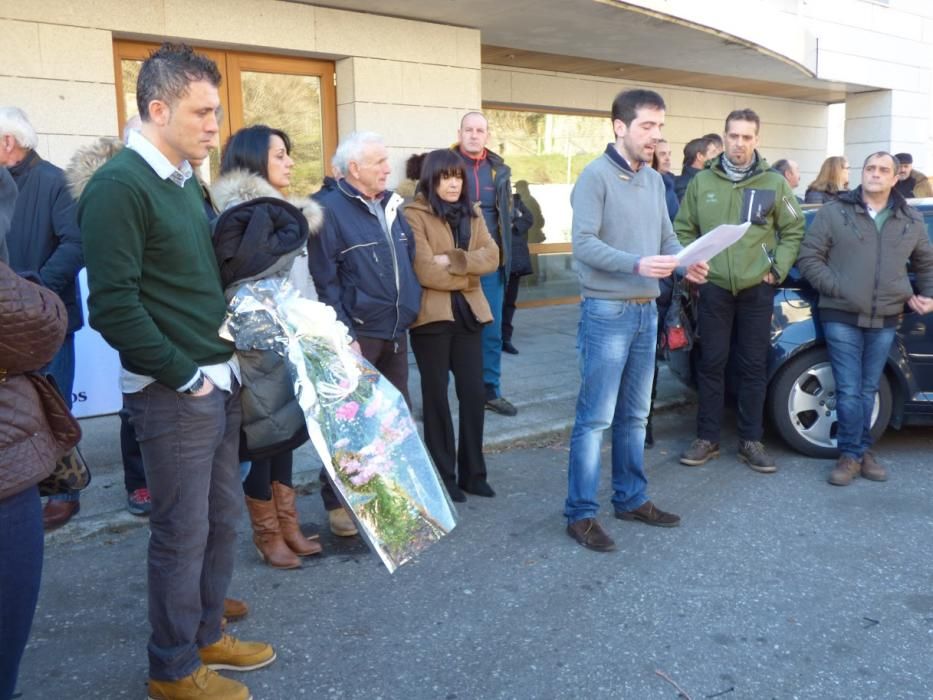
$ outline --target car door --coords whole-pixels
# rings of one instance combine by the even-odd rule
[[[908,401],[933,401],[933,314],[918,315],[905,305],[905,313],[898,332],[898,340],[902,343],[908,357],[915,384],[914,388],[914,396],[908,398]],[[933,205],[923,205],[920,209],[923,214],[928,234],[933,240]],[[911,274],[911,283],[915,283],[913,272]],[[929,396],[918,396],[917,392]]]

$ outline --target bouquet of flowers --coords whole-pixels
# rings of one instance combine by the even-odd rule
[[[399,391],[351,347],[347,331],[330,306],[302,297],[282,278],[270,278],[244,283],[232,298],[221,334],[234,341],[238,349],[271,350],[284,357],[294,384],[295,395],[306,419],[309,435],[342,500],[355,515],[361,533],[391,572],[451,531],[456,523],[453,507],[422,442],[404,400]]]

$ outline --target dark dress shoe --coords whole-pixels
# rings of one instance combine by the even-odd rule
[[[587,518],[570,523],[567,527],[567,533],[580,544],[585,547],[594,551],[605,552],[613,551],[615,548],[615,542],[603,529],[599,523],[595,518]]]
[[[510,341],[503,341],[502,348],[503,352],[514,355],[520,354],[518,350]]]
[[[445,487],[452,501],[457,502],[466,502],[466,496],[457,484],[445,482]]]
[[[621,511],[615,511],[615,517],[622,520],[636,521],[642,522],[648,525],[663,527],[675,527],[679,525],[681,520],[679,516],[674,514],[665,512],[657,508],[651,501],[647,501],[641,506],[634,510],[625,512]]]
[[[72,517],[80,511],[80,501],[49,500],[43,510],[43,524],[44,530],[48,531],[56,529],[68,523]]]
[[[515,416],[517,413],[517,409],[513,404],[503,397],[499,397],[491,399],[487,399],[485,406],[487,410],[491,410],[501,415],[508,416]]]
[[[460,484],[460,488],[467,493],[478,496],[485,497],[494,497],[495,493],[486,480],[469,485]]]

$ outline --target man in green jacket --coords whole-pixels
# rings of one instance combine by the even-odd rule
[[[709,283],[700,288],[698,319],[700,339],[700,358],[697,371],[698,399],[697,437],[679,461],[688,466],[699,466],[718,456],[724,397],[724,373],[729,359],[733,325],[736,329],[735,360],[737,371],[739,458],[760,473],[774,473],[778,467],[762,445],[763,411],[767,382],[767,362],[775,285],[784,279],[795,261],[804,230],[804,216],[784,176],[772,170],[758,152],[760,121],[755,111],[744,109],[731,112],[725,120],[725,151],[694,178],[688,187],[673,227],[681,243],[685,246],[721,224],[753,223],[742,238],[710,261]]]
[[[896,189],[898,160],[886,151],[870,154],[863,165],[862,185],[819,210],[800,248],[799,270],[819,293],[819,315],[836,385],[837,437],[840,454],[835,469],[830,473],[829,484],[846,486],[858,475],[874,481],[885,481],[888,475],[870,450],[873,442],[871,428],[875,397],[905,304],[919,315],[933,311],[933,252],[922,217]],[[907,263],[911,264],[920,293],[915,293],[908,278]]]

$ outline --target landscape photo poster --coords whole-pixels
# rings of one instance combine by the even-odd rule
[[[409,561],[450,532],[456,526],[456,514],[401,393],[351,346],[347,331],[330,306],[299,296],[285,280],[273,278],[245,283],[232,298],[221,334],[232,339],[239,349],[272,350],[284,357],[291,375],[297,400],[304,414],[310,437],[341,499],[356,519],[359,531],[390,572]]]

